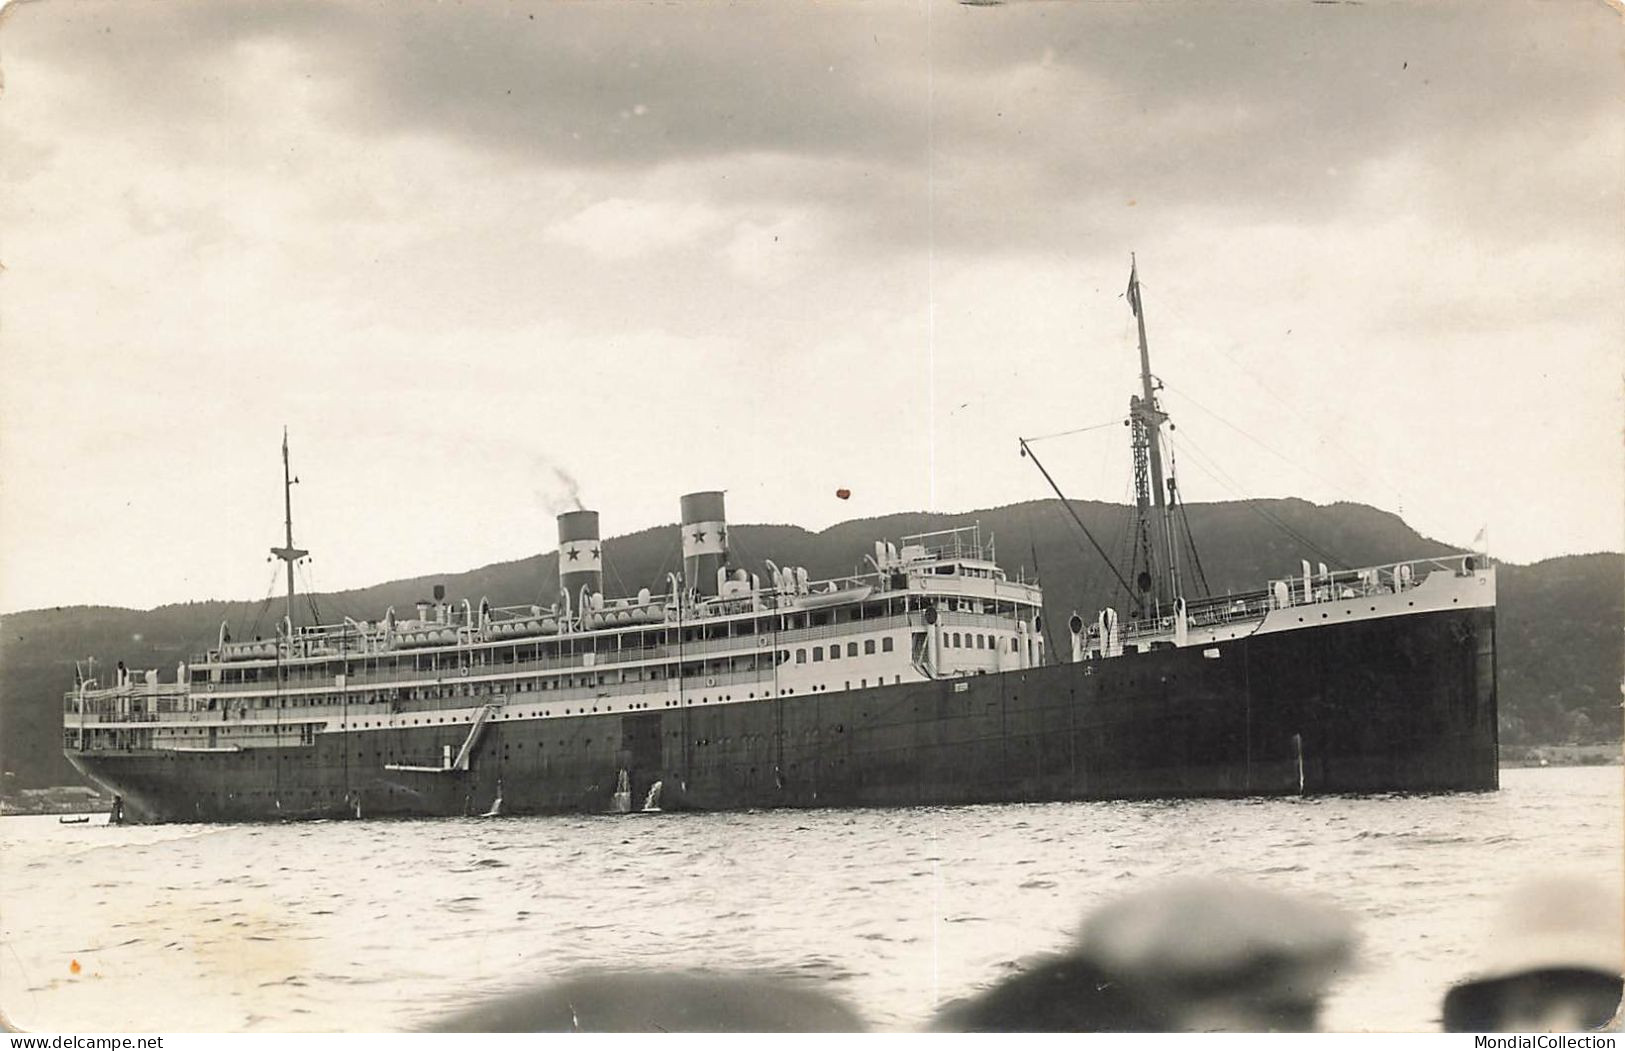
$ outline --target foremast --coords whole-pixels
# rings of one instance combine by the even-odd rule
[[[1171,472],[1165,477],[1161,448],[1161,426],[1168,418],[1156,402],[1155,391],[1161,387],[1151,371],[1144,313],[1135,260],[1131,253],[1131,273],[1126,295],[1137,322],[1142,384],[1141,393],[1130,397],[1130,419],[1135,472],[1138,561],[1145,567],[1135,576],[1141,602],[1150,607],[1147,614],[1173,607],[1183,597],[1178,570],[1178,551],[1168,499],[1175,485]]]
[[[289,453],[288,434],[285,426],[282,447],[282,457],[284,469],[285,541],[284,547],[271,547],[271,554],[286,564],[286,612],[288,628],[291,632],[294,618],[295,564],[309,552],[295,547],[293,538],[291,516],[291,487],[299,480],[291,476]]]

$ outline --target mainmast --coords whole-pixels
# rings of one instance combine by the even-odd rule
[[[1137,320],[1141,369],[1142,392],[1131,398],[1130,406],[1135,458],[1135,473],[1141,551],[1146,565],[1143,577],[1137,582],[1144,596],[1157,608],[1171,606],[1181,595],[1172,522],[1168,507],[1168,493],[1172,480],[1165,485],[1161,448],[1160,426],[1167,418],[1156,403],[1155,392],[1160,386],[1151,372],[1145,322],[1137,274],[1137,265],[1131,253],[1131,274],[1126,297]],[[1154,505],[1155,516],[1147,514]]]
[[[309,553],[294,546],[291,518],[291,486],[299,480],[290,476],[289,451],[287,431],[285,426],[282,447],[282,456],[284,467],[285,539],[285,546],[270,548],[271,554],[285,562],[287,575],[287,617],[290,630],[293,624],[293,615],[295,588],[294,566],[298,560]]]

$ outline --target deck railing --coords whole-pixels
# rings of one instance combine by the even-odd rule
[[[593,664],[586,663],[586,654],[508,662],[492,661],[429,669],[362,670],[350,673],[341,687],[325,672],[290,677],[279,685],[273,680],[250,683],[164,684],[156,688],[141,686],[105,691],[68,692],[63,707],[71,720],[82,700],[86,714],[115,716],[141,708],[144,714],[193,711],[211,703],[218,704],[249,698],[349,694],[351,704],[367,703],[358,694],[401,686],[430,685],[451,687],[496,676],[512,677],[561,672],[592,676],[650,662],[663,663],[681,660],[685,664],[733,658],[746,654],[783,649],[810,641],[866,633],[905,630],[920,620],[920,613],[905,614],[798,629],[792,631],[593,653]],[[949,613],[953,623],[992,625],[1001,618],[994,614]],[[474,651],[487,657],[494,651]],[[592,691],[589,686],[571,687]]]
[[[1242,620],[1258,620],[1274,610],[1377,595],[1402,593],[1418,586],[1433,572],[1448,572],[1454,575],[1468,575],[1488,562],[1481,554],[1463,553],[1409,560],[1358,569],[1328,571],[1324,574],[1312,571],[1307,577],[1300,575],[1272,580],[1268,588],[1187,602],[1187,622],[1190,627],[1212,627]],[[1157,618],[1131,621],[1122,628],[1124,640],[1173,634],[1175,623],[1172,614]]]

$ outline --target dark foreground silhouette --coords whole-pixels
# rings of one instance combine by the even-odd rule
[[[1571,1032],[1619,1027],[1622,992],[1622,933],[1625,929],[1619,890],[1561,876],[1525,883],[1507,895],[1497,920],[1487,932],[1477,972],[1448,991],[1443,1006],[1444,1029],[1453,1032]]]
[[[660,1032],[731,1033],[860,1032],[867,1028],[860,1016],[841,999],[769,976],[647,971],[595,971],[578,974],[534,990],[521,990],[457,1014],[432,1027],[441,1032]]]
[[[1316,1030],[1325,993],[1353,964],[1356,938],[1344,912],[1311,899],[1226,881],[1200,879],[1165,884],[1103,904],[1086,917],[1070,947],[1027,961],[1019,973],[942,1009],[929,1026],[939,1032],[1307,1032]],[[1484,966],[1449,992],[1443,1005],[1445,1028],[1451,1031],[1577,1031],[1619,1024],[1621,935],[1618,894],[1570,880],[1528,886],[1513,894],[1500,923],[1486,932]],[[868,1029],[861,1015],[840,997],[801,982],[764,974],[612,970],[583,972],[533,988],[511,992],[445,1019],[432,1028],[451,1032],[859,1032]]]

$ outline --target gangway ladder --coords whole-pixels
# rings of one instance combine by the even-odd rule
[[[496,704],[487,704],[482,706],[476,715],[465,740],[454,758],[449,755],[449,745],[439,766],[386,763],[384,769],[392,771],[405,771],[439,773],[465,772],[469,769],[472,755],[487,722],[497,709]]]

